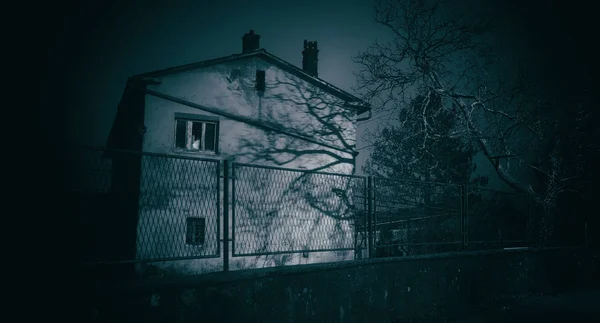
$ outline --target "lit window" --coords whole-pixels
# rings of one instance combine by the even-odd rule
[[[192,151],[217,152],[218,136],[218,122],[214,121],[205,121],[176,118],[175,148],[183,150]]]
[[[186,219],[186,244],[193,245],[203,245],[205,241],[205,218],[190,217]]]

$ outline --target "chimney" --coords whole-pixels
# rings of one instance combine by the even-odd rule
[[[247,53],[256,50],[257,50],[261,47],[259,45],[260,35],[254,33],[254,30],[250,30],[249,32],[245,34],[242,38],[243,42],[243,49],[242,53]]]
[[[310,41],[304,40],[304,49],[302,52],[303,56],[302,67],[305,72],[315,77],[318,77],[318,54],[319,50],[317,48],[317,41]]]

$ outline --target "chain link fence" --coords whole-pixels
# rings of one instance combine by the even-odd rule
[[[528,246],[530,241],[531,215],[532,206],[529,197],[524,194],[512,193],[480,188],[467,188],[467,200],[468,205],[466,219],[467,223],[468,249],[485,249],[519,247]]]
[[[232,256],[245,256],[308,252],[355,250],[366,247],[364,228],[365,221],[364,202],[365,178],[339,174],[318,173],[262,166],[233,163],[232,168],[233,181],[232,200],[233,205]]]
[[[70,150],[67,156],[71,171],[70,185],[75,211],[82,221],[83,241],[85,253],[82,258],[88,262],[133,261],[153,261],[198,258],[212,258],[220,256],[220,170],[219,161],[137,152],[87,148]]]
[[[375,245],[375,253],[377,257],[410,255],[430,253],[455,251],[460,250],[462,238],[462,207],[461,186],[438,183],[422,182],[380,178],[373,178],[373,225]]]
[[[139,204],[139,217],[137,229],[137,259],[207,258],[219,257],[220,253],[220,173],[219,161],[179,157],[152,155],[144,154],[141,159],[140,193]]]
[[[528,196],[466,186],[287,169],[274,167],[231,163],[231,175],[223,175],[223,161],[148,153],[86,148],[69,150],[67,157],[72,173],[70,184],[74,210],[79,215],[82,225],[81,243],[86,251],[81,257],[88,262],[137,262],[222,257],[225,263],[230,245],[232,257],[248,257],[266,255],[336,251],[354,251],[355,258],[401,256],[467,250],[529,246],[536,234],[532,210],[537,210]],[[225,191],[225,179],[232,191]]]

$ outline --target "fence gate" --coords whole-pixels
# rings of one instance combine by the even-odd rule
[[[232,257],[316,252],[335,251],[362,251],[366,246],[365,226],[366,222],[366,179],[362,177],[340,174],[294,170],[281,168],[232,163]]]

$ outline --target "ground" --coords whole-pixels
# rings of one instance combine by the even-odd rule
[[[600,322],[600,288],[592,288],[585,290],[581,290],[565,293],[553,295],[534,295],[522,297],[510,300],[506,300],[492,306],[488,306],[486,310],[475,312],[467,317],[452,319],[444,319],[439,322],[472,323],[479,323],[488,322],[492,323],[501,322],[519,323],[524,322],[543,322],[547,323],[562,322]]]

